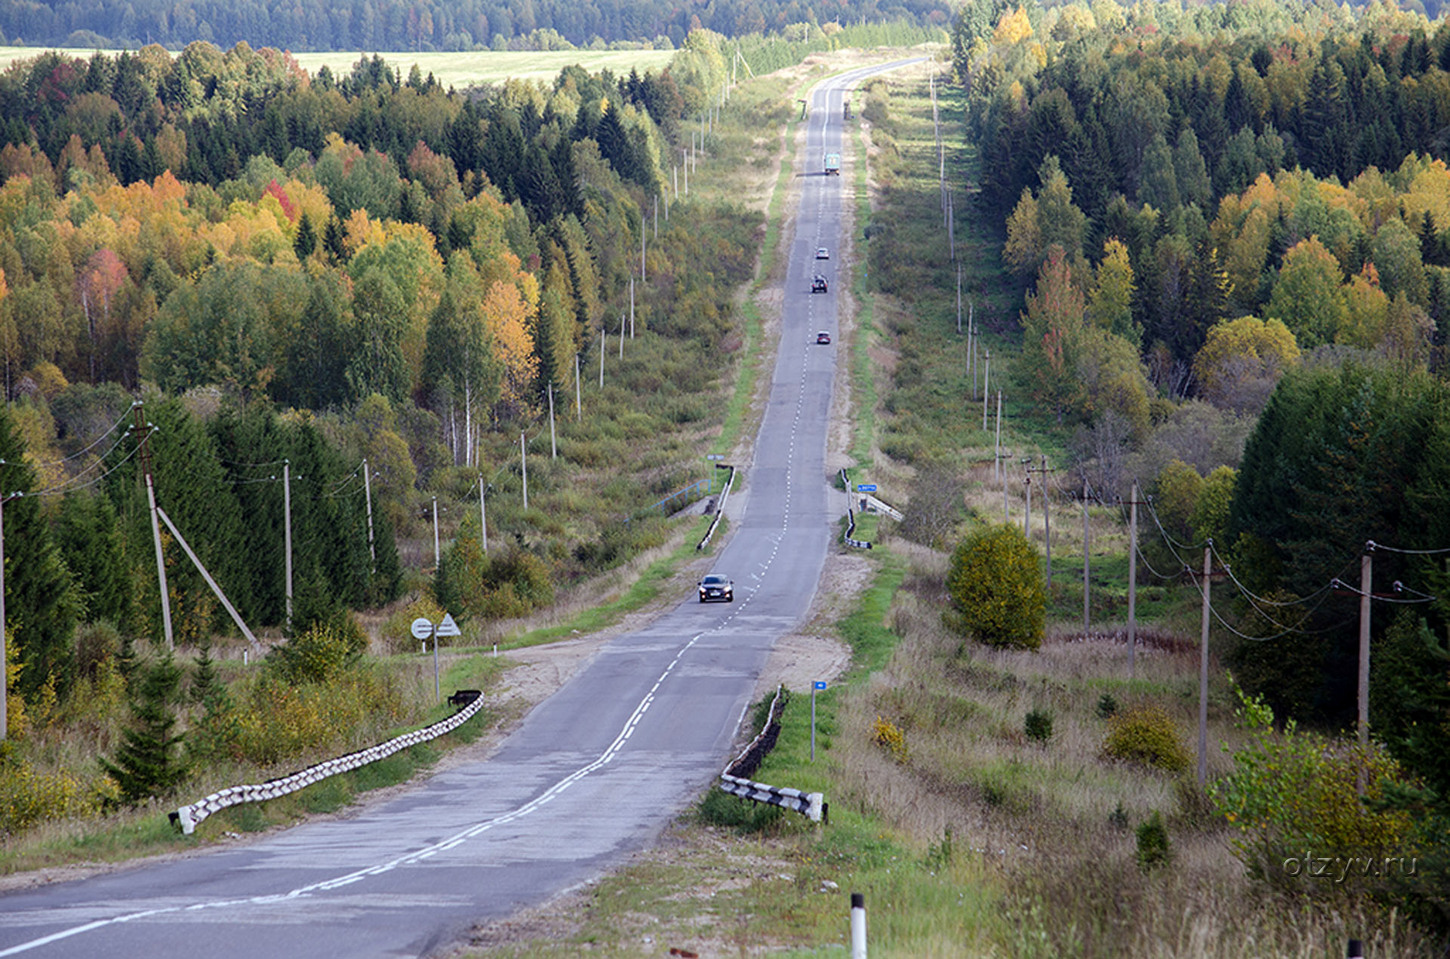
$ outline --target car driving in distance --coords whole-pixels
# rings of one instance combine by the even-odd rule
[[[699,603],[715,601],[733,602],[733,583],[727,576],[712,573],[707,575],[698,583]]]
[[[822,247],[817,249],[815,256],[816,260],[827,260],[831,257],[828,248]]]
[[[812,293],[824,293],[828,292],[828,285],[827,280],[822,274],[815,274],[812,283]]]
[[[816,336],[816,343],[822,345],[829,345],[831,342],[831,334],[827,331],[819,331]]]

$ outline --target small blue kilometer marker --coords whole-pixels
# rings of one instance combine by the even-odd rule
[[[810,761],[813,762],[815,757],[816,731],[816,692],[827,689],[827,685],[826,681],[814,681],[812,690],[811,707],[811,734]]]

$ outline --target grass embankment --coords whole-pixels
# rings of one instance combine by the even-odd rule
[[[839,955],[847,933],[849,891],[866,894],[871,953],[878,956],[1110,956],[1319,957],[1341,953],[1349,937],[1363,939],[1371,956],[1431,956],[1425,939],[1375,908],[1334,897],[1283,895],[1250,882],[1193,771],[1198,689],[1197,595],[1190,585],[1139,590],[1140,645],[1131,674],[1124,642],[1127,538],[1114,511],[1091,510],[1092,624],[1086,639],[1082,627],[1082,515],[1055,516],[1049,635],[1041,651],[994,651],[965,642],[944,628],[946,552],[968,523],[1002,518],[1002,489],[990,463],[995,434],[982,429],[980,405],[970,405],[964,340],[955,334],[955,271],[947,261],[937,202],[935,142],[925,76],[884,80],[872,116],[881,205],[857,225],[870,234],[855,370],[859,398],[873,385],[882,392],[878,435],[859,427],[851,449],[860,467],[912,491],[905,523],[882,522],[883,548],[864,555],[876,571],[856,610],[836,626],[855,654],[851,674],[816,698],[817,753],[810,761],[810,693],[797,693],[787,707],[779,743],[755,778],[826,793],[832,820],[825,828],[712,791],[658,849],[589,890],[569,929],[488,949],[487,955],[664,955],[675,946],[705,955],[778,951],[794,956]],[[1010,347],[1008,312],[1014,292],[996,287],[993,243],[958,203],[958,247],[999,377]],[[1104,749],[1117,718],[1139,707],[1157,709],[1178,747],[1161,767],[1111,758]],[[1062,437],[1038,431],[1046,422],[1008,399],[1004,443],[1019,454],[1061,450]],[[1217,662],[1209,702],[1209,776],[1228,766],[1221,744],[1239,741]],[[1141,866],[1138,830],[1156,814],[1167,827],[1167,861]],[[1021,473],[1009,490],[1011,517],[1022,521]],[[898,456],[891,462],[870,454],[874,440]],[[1037,542],[1044,536],[1039,502],[1033,525]]]

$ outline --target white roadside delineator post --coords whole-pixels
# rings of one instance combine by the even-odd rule
[[[852,892],[851,897],[850,926],[851,932],[851,959],[866,959],[867,954],[866,937],[866,917],[863,894]]]

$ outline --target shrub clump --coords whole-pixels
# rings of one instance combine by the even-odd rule
[[[1148,705],[1135,707],[1112,715],[1108,721],[1108,732],[1104,742],[1103,753],[1109,758],[1128,761],[1171,772],[1181,772],[1187,769],[1192,761],[1190,755],[1183,743],[1176,723],[1166,710],[1158,706]]]
[[[904,731],[894,723],[878,716],[872,725],[871,729],[873,741],[888,752],[898,763],[907,763],[909,756]]]
[[[954,609],[946,618],[947,624],[956,631],[992,646],[1040,649],[1045,629],[1046,594],[1037,552],[1017,526],[1003,524],[981,528],[970,535],[956,548],[951,559],[946,584]]]
[[[360,659],[367,640],[350,615],[343,624],[315,624],[286,642],[273,648],[268,655],[268,663],[281,679],[293,683],[323,683]]]
[[[1171,861],[1172,853],[1167,830],[1159,812],[1155,810],[1150,817],[1138,826],[1136,832],[1136,858],[1141,871],[1148,872]]]
[[[97,811],[98,795],[94,790],[88,791],[78,778],[64,771],[51,774],[39,772],[25,759],[0,758],[0,835],[12,836],[43,820],[87,816]]]
[[[1035,708],[1026,714],[1024,722],[1024,732],[1028,739],[1037,742],[1045,743],[1050,740],[1053,734],[1054,717],[1050,710]]]
[[[1273,881],[1298,878],[1287,874],[1283,863],[1295,856],[1358,856],[1368,860],[1386,856],[1403,856],[1412,846],[1412,819],[1407,811],[1383,804],[1382,799],[1405,779],[1399,765],[1375,743],[1366,750],[1354,742],[1302,731],[1290,720],[1281,732],[1275,730],[1273,712],[1260,696],[1250,696],[1235,688],[1241,704],[1235,711],[1238,726],[1253,734],[1233,755],[1234,771],[1209,785],[1209,794],[1222,816],[1239,833],[1232,846],[1252,876]],[[1365,782],[1364,799],[1358,795],[1357,782],[1362,773]]]

